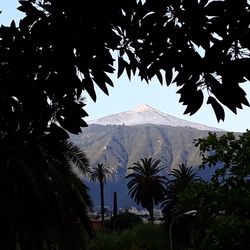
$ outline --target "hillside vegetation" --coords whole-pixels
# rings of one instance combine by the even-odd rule
[[[137,125],[133,126],[117,125],[98,125],[92,124],[82,130],[82,134],[78,136],[72,136],[71,138],[79,147],[83,149],[90,161],[92,166],[96,166],[99,162],[108,164],[112,172],[112,177],[109,181],[105,191],[106,201],[106,205],[112,207],[112,202],[113,192],[117,190],[118,196],[118,202],[119,206],[124,207],[134,205],[127,193],[127,182],[124,178],[127,173],[127,168],[139,159],[146,157],[151,157],[155,159],[160,159],[162,164],[167,167],[162,174],[167,175],[171,169],[177,168],[178,164],[185,163],[192,166],[197,167],[201,164],[201,160],[198,148],[196,148],[193,142],[194,139],[203,138],[207,137],[209,131],[192,129],[187,127],[178,127],[158,125]],[[99,192],[98,185],[90,182],[88,185],[95,204],[99,204]],[[218,135],[224,132],[217,132]],[[204,171],[204,175],[208,174]]]
[[[154,125],[117,126],[113,125],[108,125],[106,126],[93,124],[86,128],[84,128],[80,136],[72,136],[72,140],[85,151],[92,164],[96,164],[98,162],[108,162],[115,170],[128,167],[134,162],[143,157],[151,157],[161,159],[162,163],[168,166],[168,170],[175,168],[181,163],[185,162],[189,165],[198,166],[200,163],[199,150],[194,145],[193,140],[199,138],[203,138],[208,135],[208,131],[198,130],[190,128],[174,127],[170,126]],[[217,132],[218,135],[223,132]]]

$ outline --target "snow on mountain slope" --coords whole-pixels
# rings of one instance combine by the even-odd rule
[[[128,111],[110,115],[94,120],[88,121],[88,124],[111,125],[125,125],[129,126],[145,124],[166,125],[170,126],[181,127],[189,127],[200,130],[223,131],[217,128],[207,126],[202,124],[190,122],[164,113],[158,110],[153,108],[146,104],[142,104],[137,106],[134,110],[130,110]]]

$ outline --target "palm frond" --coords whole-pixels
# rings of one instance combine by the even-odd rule
[[[198,170],[194,169],[192,166],[188,167],[184,164],[180,164],[178,169],[173,169],[169,175],[170,179],[167,181],[165,193],[164,195],[164,199],[161,205],[161,207],[166,218],[172,218],[170,217],[174,214],[178,214],[181,210],[187,210],[190,208],[184,208],[179,199],[179,194],[184,191],[187,187],[189,185],[193,183],[201,180],[200,176],[198,174]]]
[[[86,155],[78,146],[74,145],[71,141],[67,140],[66,140],[62,142],[62,151],[65,155],[68,161],[72,162],[74,166],[75,167],[79,170],[82,175],[86,175],[89,174],[90,170],[90,166],[89,161]]]
[[[12,152],[6,148],[6,153],[2,156],[5,167],[1,164],[0,175],[1,198],[6,201],[1,205],[0,210],[1,228],[5,227],[5,233],[0,234],[10,240],[1,242],[2,249],[16,249],[16,245],[22,250],[28,250],[63,249],[67,250],[76,249],[86,249],[88,239],[92,234],[92,229],[87,214],[88,209],[92,206],[91,200],[87,188],[77,175],[72,170],[72,166],[62,150],[61,142],[50,138],[43,138],[22,141],[23,145],[10,145]],[[5,145],[0,142],[0,146],[3,154]],[[72,154],[83,160],[76,151]],[[74,242],[74,248],[72,248],[72,239]]]
[[[165,190],[166,178],[167,177],[157,174],[166,167],[159,166],[161,160],[155,160],[151,158],[143,158],[139,160],[141,161],[134,162],[132,167],[127,168],[133,171],[132,173],[128,174],[125,178],[129,179],[127,185],[129,192],[130,197],[138,204],[140,204],[144,207],[148,209],[153,204],[158,204],[163,198]]]
[[[96,166],[90,170],[90,179],[93,181],[103,181],[105,183],[107,178],[110,176],[111,176],[111,170],[110,172],[109,167],[103,164],[98,163],[97,166]]]

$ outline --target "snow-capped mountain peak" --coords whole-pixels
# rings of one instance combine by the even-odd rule
[[[146,104],[141,104],[137,106],[134,111],[139,112],[144,112],[154,110],[153,108]]]
[[[157,110],[146,104],[139,104],[135,109],[115,114],[113,114],[94,120],[89,121],[88,124],[111,125],[125,125],[129,126],[146,124],[165,125],[179,127],[189,127],[200,130],[221,131],[221,129],[216,128],[207,126],[202,124],[190,122],[182,119],[180,119]]]

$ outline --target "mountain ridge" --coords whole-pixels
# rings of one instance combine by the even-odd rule
[[[164,125],[176,127],[188,127],[200,130],[219,131],[224,131],[224,130],[217,128],[198,123],[187,121],[165,113],[152,107],[147,104],[140,104],[133,109],[126,111],[108,115],[100,118],[88,121],[88,124],[109,125],[124,125],[128,126],[141,125],[149,124],[160,125]]]

